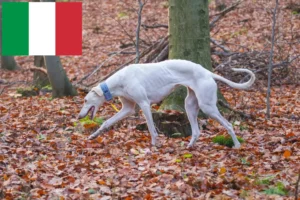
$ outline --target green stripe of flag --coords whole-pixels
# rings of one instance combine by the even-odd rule
[[[8,56],[11,55],[29,55],[29,4],[25,2],[3,2],[2,5],[2,55]]]

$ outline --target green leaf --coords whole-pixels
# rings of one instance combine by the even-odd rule
[[[248,162],[246,158],[241,158],[241,163],[244,165],[248,165],[249,167],[250,163],[251,162]]]
[[[181,140],[180,146],[183,147],[184,146],[184,142],[182,141]]]
[[[128,14],[125,12],[121,12],[119,13],[118,14],[118,18],[120,19],[128,17]]]
[[[161,171],[157,170],[156,173],[157,175],[161,175],[163,173]]]
[[[91,188],[88,190],[89,194],[95,194],[97,192],[93,189]]]
[[[186,153],[188,154],[184,154],[183,157],[186,158],[192,158],[193,155],[190,153]]]
[[[183,161],[181,159],[177,159],[176,158],[175,162],[179,163]]]
[[[182,137],[183,136],[182,133],[178,132],[176,133],[174,133],[170,136],[174,138]]]

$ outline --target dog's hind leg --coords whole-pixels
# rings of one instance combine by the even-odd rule
[[[191,126],[192,131],[192,135],[189,145],[188,143],[188,147],[192,147],[195,143],[198,138],[199,138],[200,134],[199,126],[197,120],[197,116],[199,111],[199,107],[197,98],[193,90],[189,88],[188,89],[188,94],[185,100],[185,108],[187,115],[189,121]]]
[[[199,106],[203,112],[213,119],[217,120],[220,124],[224,126],[232,138],[234,143],[234,147],[236,148],[240,148],[240,144],[236,136],[232,126],[220,113],[216,105],[217,101],[217,86],[215,82],[215,81],[206,80],[205,82],[201,81],[198,85],[198,90],[195,91],[198,100]]]
[[[210,116],[212,118],[216,120],[227,129],[228,132],[232,138],[234,143],[234,147],[236,148],[240,148],[240,142],[238,141],[232,126],[220,113],[216,106],[207,107],[207,105],[205,106],[203,106],[200,108],[204,111],[203,112]],[[203,110],[202,107],[203,107],[205,108]]]
[[[120,99],[122,103],[122,109],[112,117],[105,121],[98,130],[88,137],[89,140],[95,139],[95,138],[101,134],[102,134],[111,126],[117,122],[123,119],[129,115],[133,114],[135,112],[134,107],[135,107],[135,103],[129,100],[122,97],[120,97]]]

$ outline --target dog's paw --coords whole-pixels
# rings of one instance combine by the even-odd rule
[[[241,145],[239,144],[232,147],[235,149],[240,149]]]
[[[188,144],[190,145],[187,145],[187,149],[192,150],[196,147],[195,146],[194,144],[192,145]]]
[[[88,140],[92,140],[96,138],[98,136],[96,136],[92,134],[92,136],[91,134],[88,138]]]

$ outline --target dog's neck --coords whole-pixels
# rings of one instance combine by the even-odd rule
[[[121,84],[120,77],[117,75],[119,74],[114,74],[114,75],[108,78],[105,82],[107,85],[109,90],[113,97],[122,96],[122,89],[119,89],[123,87],[121,85],[120,82]]]

